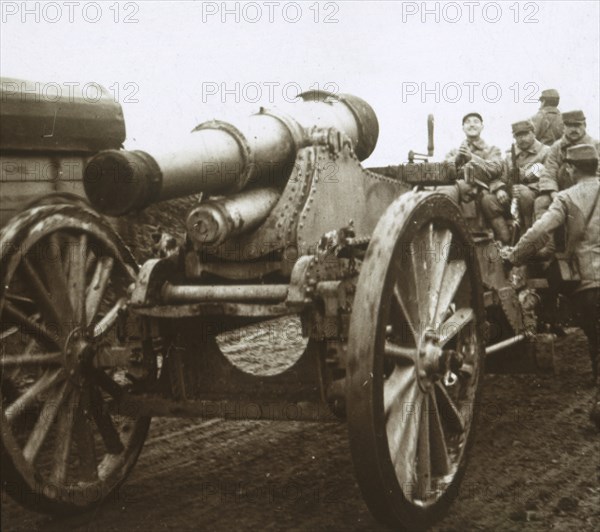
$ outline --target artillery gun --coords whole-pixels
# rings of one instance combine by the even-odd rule
[[[354,96],[308,91],[290,114],[262,109],[242,126],[216,121],[205,122],[158,154],[108,148],[88,160],[83,183],[93,210],[79,204],[40,205],[15,216],[0,234],[0,309],[2,317],[2,484],[14,498],[38,511],[65,512],[87,509],[105,499],[128,475],[141,451],[152,416],[331,421],[346,419],[357,480],[369,508],[376,518],[395,527],[424,528],[442,516],[457,493],[472,442],[485,356],[519,344],[535,360],[537,344],[522,342],[535,327],[531,288],[524,277],[517,284],[501,263],[492,236],[480,223],[476,207],[463,202],[453,166],[446,163],[410,163],[378,172],[365,169],[360,163],[374,150],[378,134],[377,118],[368,103]],[[200,193],[204,197],[187,215],[187,235],[174,254],[137,265],[115,231],[96,212],[117,217],[171,197]],[[292,365],[275,375],[254,375],[233,364],[223,353],[217,336],[238,327],[298,315],[306,341],[303,352]]]

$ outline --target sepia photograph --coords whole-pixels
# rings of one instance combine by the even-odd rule
[[[302,1],[9,1],[1,0],[0,34],[0,529],[7,531],[386,531],[595,531],[600,529],[600,100],[600,3],[591,0],[423,1],[312,0]]]

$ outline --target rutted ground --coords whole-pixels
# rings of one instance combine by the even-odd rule
[[[24,510],[2,492],[1,530],[5,531],[57,530],[105,531],[216,530],[385,530],[370,517],[354,478],[345,424],[288,422],[155,419],[139,460],[126,484],[95,512],[74,517],[52,518]],[[557,343],[557,375],[487,375],[484,380],[483,412],[461,490],[447,517],[435,528],[438,532],[456,530],[592,531],[600,529],[600,439],[588,420],[588,410],[593,392],[585,336],[575,330]],[[296,324],[276,328],[256,326],[228,339],[226,352],[241,365],[265,371],[289,364],[289,354],[303,344]],[[140,262],[150,256],[151,234],[160,225],[182,239],[184,224],[182,216],[191,201],[187,198],[153,206],[121,226],[125,240],[137,250],[136,257]]]
[[[344,424],[287,422],[156,419],[136,468],[118,493],[93,513],[67,518],[52,518],[25,511],[2,494],[2,530],[80,530],[92,531],[169,530],[254,530],[260,528],[275,530],[384,530],[370,517],[355,483]],[[483,414],[461,491],[450,513],[434,530],[597,530],[600,525],[600,439],[586,419],[592,390],[584,335],[574,330],[557,344],[558,360],[557,375],[487,375],[484,382]],[[277,354],[259,334],[251,334],[254,355],[263,361]]]

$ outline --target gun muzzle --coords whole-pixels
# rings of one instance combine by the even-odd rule
[[[101,152],[89,161],[84,173],[84,188],[93,207],[105,214],[115,216],[142,209],[155,202],[205,192],[212,194],[236,194],[251,185],[267,187],[280,185],[291,174],[297,151],[307,145],[308,137],[306,132],[310,127],[335,128],[344,133],[351,139],[358,158],[362,161],[372,153],[378,137],[378,121],[372,108],[361,99],[350,95],[335,95],[321,91],[312,91],[300,95],[301,100],[288,115],[276,110],[261,109],[259,113],[251,116],[243,127],[215,120],[201,124],[188,135],[176,141],[176,146],[151,155],[142,151],[128,151],[110,150]]]

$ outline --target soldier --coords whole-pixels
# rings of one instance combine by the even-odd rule
[[[568,112],[562,114],[565,130],[562,138],[553,144],[547,157],[545,167],[539,182],[539,194],[534,203],[534,215],[536,220],[543,215],[558,192],[572,186],[574,182],[566,168],[565,158],[567,149],[572,146],[579,144],[591,144],[599,151],[600,143],[586,134],[586,123],[583,111],[577,110]],[[551,256],[554,251],[554,239],[551,239],[545,249],[540,251],[540,257]]]
[[[549,152],[550,148],[535,138],[533,125],[529,120],[512,123],[512,132],[515,142],[511,147],[510,152],[505,161],[504,181],[512,184],[512,195],[518,202],[519,212],[522,216],[525,227],[530,227],[532,223],[534,206],[534,201],[537,195],[539,176]],[[519,170],[516,176],[515,166]]]
[[[536,201],[536,217],[542,214],[549,206],[551,201],[558,191],[563,190],[575,184],[566,171],[565,155],[568,148],[578,144],[591,144],[598,150],[600,143],[586,134],[586,120],[583,111],[577,110],[562,114],[565,128],[563,137],[552,145],[546,161],[545,169],[540,179],[540,195]]]
[[[507,245],[510,241],[510,234],[504,214],[510,202],[510,198],[506,189],[506,184],[502,180],[503,166],[501,150],[497,147],[487,145],[480,135],[483,128],[483,119],[479,113],[473,112],[464,116],[462,120],[462,127],[466,137],[458,149],[453,150],[446,155],[446,160],[450,160],[455,162],[457,170],[465,170],[470,166],[479,168],[484,176],[484,181],[478,181],[478,185],[482,188],[481,209],[486,220],[491,226],[497,239]]]
[[[558,227],[566,224],[567,234],[567,249],[578,269],[581,282],[572,295],[572,301],[576,311],[577,324],[581,327],[587,336],[592,367],[593,378],[596,386],[596,398],[590,415],[600,431],[600,381],[598,375],[598,337],[600,329],[600,225],[600,181],[596,173],[598,169],[598,153],[592,144],[582,144],[567,148],[564,160],[570,177],[577,181],[575,185],[557,194],[549,209],[523,236],[514,248],[504,248],[501,253],[503,258],[516,265],[524,263],[535,254],[537,248],[550,238],[553,231]]]
[[[550,146],[563,135],[563,120],[557,107],[560,99],[558,91],[554,89],[545,89],[541,94],[539,100],[541,103],[540,109],[531,119],[535,129],[535,135],[536,139],[546,145]]]

